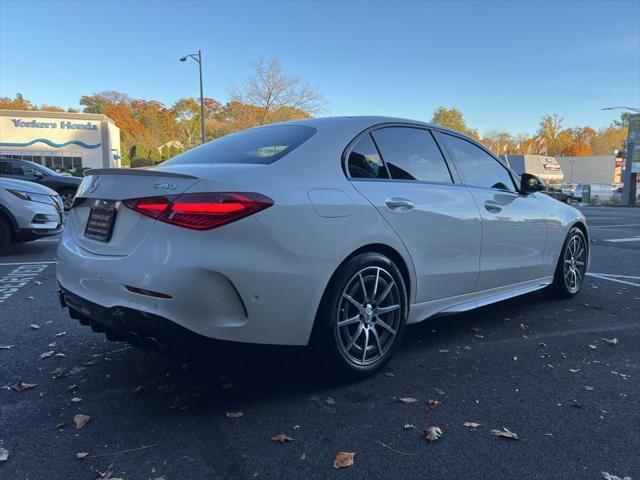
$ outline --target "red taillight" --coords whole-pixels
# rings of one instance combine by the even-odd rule
[[[235,221],[263,210],[273,205],[273,200],[263,195],[255,193],[196,193],[162,197],[153,197],[125,200],[124,205],[142,214],[167,223],[198,230],[205,230],[215,228]]]

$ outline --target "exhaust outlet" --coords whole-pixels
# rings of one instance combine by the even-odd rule
[[[135,332],[131,331],[129,331],[126,336],[126,340],[132,345],[136,347],[141,347],[142,345],[142,340],[139,335]]]
[[[150,351],[154,353],[158,353],[162,351],[165,347],[159,342],[157,338],[149,336],[144,339],[144,343],[143,346]]]

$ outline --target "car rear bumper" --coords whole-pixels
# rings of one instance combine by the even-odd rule
[[[161,318],[193,333],[212,339],[251,343],[286,345],[307,345],[318,306],[326,285],[336,266],[331,262],[295,254],[279,246],[256,220],[248,218],[209,232],[192,231],[157,222],[142,243],[127,255],[99,255],[89,252],[75,243],[70,229],[66,229],[58,248],[58,281],[65,294],[119,314],[126,323],[128,319],[148,316]]]

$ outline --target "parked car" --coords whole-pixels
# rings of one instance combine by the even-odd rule
[[[544,184],[531,174],[516,175],[479,142],[458,132],[425,123],[379,117],[346,117],[303,120],[250,129],[222,137],[148,169],[95,169],[83,180],[58,249],[59,296],[72,317],[115,340],[125,340],[152,349],[191,348],[203,338],[252,343],[313,346],[336,373],[360,377],[381,369],[399,346],[406,326],[434,315],[461,312],[543,288],[553,296],[572,297],[580,290],[588,264],[588,233],[583,213],[538,192]]]
[[[578,184],[576,187],[576,192],[575,196],[576,200],[594,205],[611,204],[621,204],[622,194],[617,185],[613,184],[599,183],[594,183],[592,184]],[[588,201],[585,195],[586,191],[588,195]]]
[[[10,178],[38,183],[46,186],[57,192],[63,200],[65,210],[69,210],[78,187],[83,179],[67,175],[61,174],[50,169],[43,165],[28,161],[2,158],[0,156],[0,177]]]
[[[545,185],[543,192],[550,197],[570,205],[573,201],[573,195],[569,193],[566,193],[559,187],[549,185]]]
[[[5,178],[0,178],[0,253],[11,243],[25,242],[59,233],[63,227],[63,219],[62,215],[63,205],[61,197],[54,191],[47,187],[29,182]]]

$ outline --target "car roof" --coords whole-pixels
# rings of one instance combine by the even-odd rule
[[[422,121],[396,117],[384,116],[332,116],[328,117],[319,117],[306,119],[294,120],[279,123],[276,125],[304,125],[313,127],[319,129],[327,128],[339,125],[351,125],[366,128],[379,124],[392,123],[397,123],[417,125],[445,130],[464,135],[463,133],[435,124]]]

